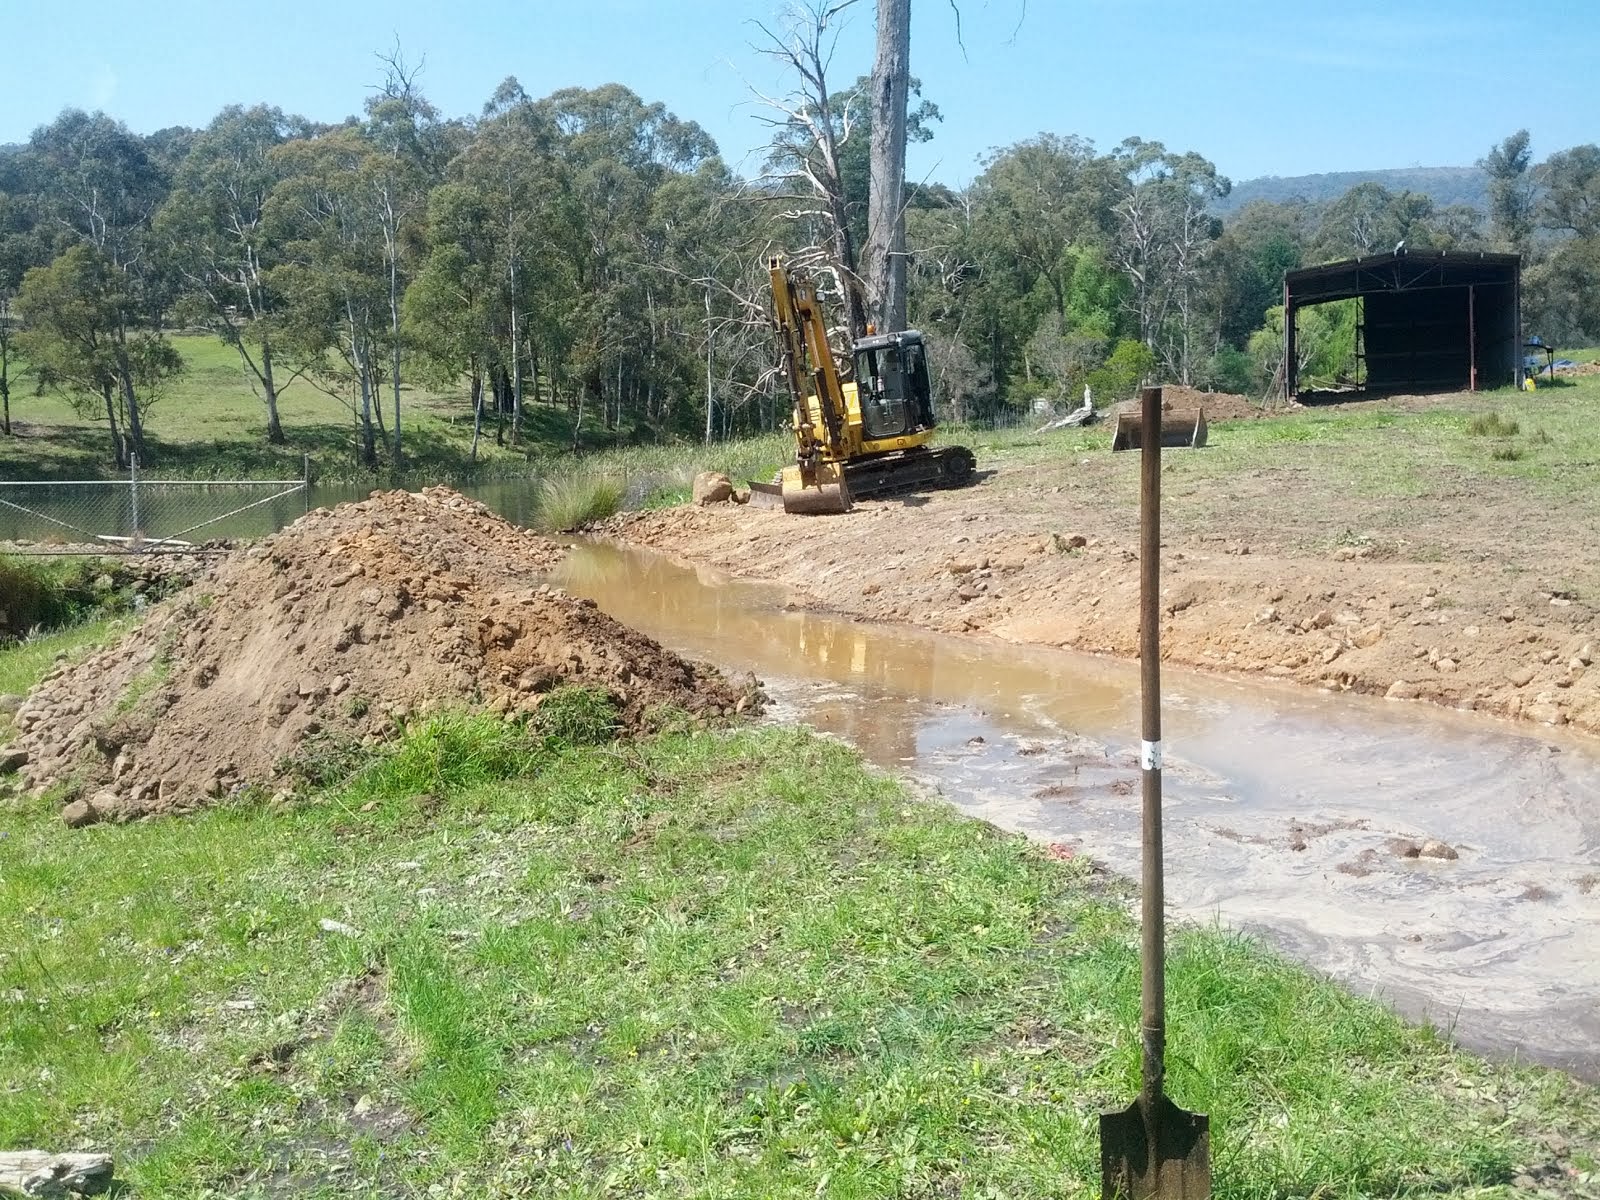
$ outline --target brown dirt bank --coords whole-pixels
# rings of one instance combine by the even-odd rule
[[[220,560],[192,587],[160,605],[120,644],[48,675],[15,716],[25,781],[37,790],[63,784],[73,823],[189,809],[252,784],[268,784],[311,738],[377,741],[406,716],[442,705],[481,705],[496,713],[531,712],[558,683],[588,683],[610,692],[628,729],[648,728],[665,705],[704,717],[732,716],[760,699],[752,681],[742,687],[683,659],[579,600],[536,582],[563,552],[560,546],[514,525],[447,488],[390,493],[312,513],[248,550]]]
[[[1164,657],[1189,666],[1228,674],[1261,674],[1322,688],[1419,700],[1501,716],[1600,732],[1600,671],[1589,668],[1597,637],[1593,610],[1561,583],[1591,556],[1583,528],[1560,529],[1547,512],[1518,515],[1514,504],[1491,510],[1503,527],[1485,531],[1485,509],[1456,494],[1438,513],[1420,501],[1392,517],[1424,523],[1434,546],[1449,543],[1441,530],[1455,529],[1458,557],[1439,562],[1400,561],[1383,541],[1357,537],[1341,545],[1338,530],[1362,529],[1362,501],[1332,492],[1286,502],[1270,470],[1226,481],[1228,508],[1198,513],[1179,496],[1168,499],[1162,588]],[[729,505],[628,514],[605,529],[621,539],[791,589],[798,604],[882,620],[1128,657],[1137,655],[1137,513],[1132,501],[1135,456],[1103,454],[1079,461],[1007,464],[969,489],[861,504],[845,516],[807,519]],[[1309,508],[1303,524],[1293,509],[1303,502]]]

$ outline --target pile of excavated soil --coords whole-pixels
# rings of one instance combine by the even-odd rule
[[[1188,410],[1202,407],[1208,422],[1274,417],[1299,406],[1279,401],[1274,407],[1266,407],[1260,400],[1239,394],[1205,391],[1179,384],[1166,384],[1162,386],[1164,408]],[[1138,401],[1134,400],[1118,406],[1118,411],[1138,411]]]
[[[563,549],[446,488],[391,493],[311,514],[252,548],[226,558],[186,592],[156,606],[124,643],[48,675],[15,715],[25,781],[36,789],[66,783],[71,823],[188,810],[253,784],[269,785],[312,739],[373,742],[393,732],[399,719],[439,706],[477,704],[499,713],[531,713],[555,686],[570,683],[603,687],[616,701],[625,730],[647,729],[664,705],[706,719],[731,716],[760,702],[754,680],[738,688],[711,669],[689,663],[583,601],[537,582]]]

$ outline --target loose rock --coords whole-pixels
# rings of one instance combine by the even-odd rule
[[[693,482],[692,493],[693,502],[701,506],[729,501],[733,496],[734,490],[732,482],[727,475],[717,472],[705,471],[698,474]]]

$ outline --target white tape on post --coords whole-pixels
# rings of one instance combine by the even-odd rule
[[[1141,740],[1141,748],[1140,761],[1142,770],[1162,771],[1163,759],[1163,743],[1159,741],[1153,741]]]

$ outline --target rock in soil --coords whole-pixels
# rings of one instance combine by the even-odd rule
[[[551,689],[567,683],[601,687],[617,704],[624,733],[649,729],[667,708],[709,719],[750,709],[760,698],[755,683],[737,687],[712,669],[687,662],[583,601],[537,582],[564,550],[449,489],[376,493],[366,501],[315,511],[250,549],[229,555],[187,592],[152,607],[146,620],[120,644],[53,673],[18,710],[16,748],[29,756],[21,775],[36,790],[67,781],[78,799],[63,814],[69,825],[194,809],[251,785],[270,786],[309,746],[368,743],[392,734],[406,718],[442,706],[475,706],[510,715],[532,713]]]
[[[692,493],[693,502],[698,505],[705,505],[725,502],[733,499],[735,490],[731,480],[723,473],[706,471],[698,474],[693,482]]]

